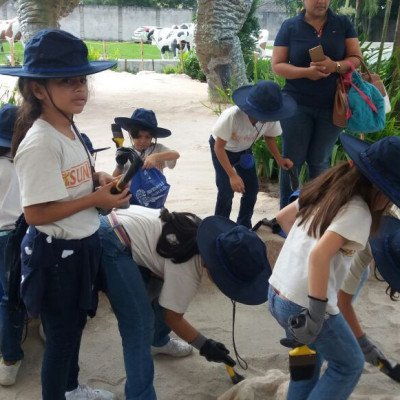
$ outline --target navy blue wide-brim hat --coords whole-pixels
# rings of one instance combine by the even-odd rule
[[[159,138],[163,138],[167,137],[171,135],[171,131],[167,129],[159,127],[154,111],[143,108],[136,108],[130,118],[124,117],[118,117],[114,119],[115,123],[119,125],[124,129],[128,131],[132,128],[144,129],[152,132],[153,136]]]
[[[197,242],[200,253],[216,285],[226,296],[235,301],[249,305],[258,305],[267,301],[268,293],[268,280],[271,274],[271,269],[267,257],[265,244],[255,232],[224,217],[218,216],[211,216],[204,219],[198,228],[197,237]]]
[[[381,275],[390,286],[397,291],[400,292],[400,220],[394,217],[389,216],[385,216],[382,220],[380,228],[377,234],[370,238],[370,243],[373,256],[378,270]]]
[[[89,137],[84,133],[80,133],[81,136],[90,154],[92,154],[106,150],[110,149],[110,147],[96,148],[94,148],[92,143]]]
[[[365,177],[372,183],[397,206],[400,207],[400,137],[394,136],[388,136],[374,143],[370,144],[351,135],[341,132],[340,139],[344,149],[349,156],[354,162],[356,166]]]
[[[280,86],[272,81],[259,80],[255,85],[250,85],[241,87],[235,90],[232,95],[232,98],[235,104],[244,112],[249,116],[261,122],[278,121],[293,116],[297,109],[297,103],[291,96],[285,93],[282,93]]]
[[[16,120],[18,107],[14,105],[7,103],[0,110],[0,147],[11,148],[11,144],[14,126]]]
[[[65,31],[53,29],[54,30],[41,30],[26,44],[24,52],[24,63],[22,67],[6,67],[0,68],[0,74],[9,75],[19,77],[48,79],[53,78],[75,77],[89,75],[108,69],[114,66],[117,63],[113,61],[88,61],[88,49],[84,42],[80,39]]]

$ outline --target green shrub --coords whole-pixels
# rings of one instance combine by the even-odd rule
[[[206,78],[200,66],[200,64],[194,51],[190,49],[190,51],[184,54],[184,65],[185,73],[193,79],[197,79],[202,82],[206,82]]]
[[[164,68],[163,73],[168,74],[174,74],[178,73],[177,67],[168,66]]]

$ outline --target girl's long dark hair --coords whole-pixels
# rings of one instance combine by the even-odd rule
[[[33,94],[29,85],[30,81],[35,81],[44,86],[46,85],[47,80],[43,79],[38,79],[24,78],[20,77],[18,81],[18,87],[23,99],[22,103],[18,110],[14,130],[11,147],[11,156],[14,157],[17,151],[19,145],[34,122],[42,113],[42,106],[40,101]]]
[[[400,293],[395,289],[389,285],[388,285],[385,292],[390,298],[393,301],[398,301],[400,297]],[[379,273],[377,266],[375,264],[374,269],[374,275],[377,280],[383,282],[385,281],[381,276]]]
[[[298,217],[300,217],[300,226],[311,220],[308,230],[309,235],[315,237],[321,237],[324,233],[341,208],[351,200],[354,196],[358,195],[368,204],[372,217],[371,233],[376,232],[379,227],[380,220],[384,210],[375,212],[372,211],[372,206],[376,197],[374,193],[372,184],[355,166],[351,166],[347,161],[329,169],[319,176],[306,184],[302,189],[299,198],[299,208]]]
[[[197,244],[197,232],[201,219],[194,214],[187,212],[170,212],[164,208],[161,212],[160,217],[163,222],[162,232],[157,243],[156,251],[161,256],[165,258],[170,258],[175,263],[179,264],[187,261],[195,255],[200,253]]]

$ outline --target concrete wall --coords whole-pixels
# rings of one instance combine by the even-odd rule
[[[130,41],[133,33],[135,29],[143,25],[151,25],[165,27],[169,27],[176,24],[188,23],[192,21],[194,10],[183,9],[179,9],[136,7],[98,6],[80,5],[68,16],[60,20],[60,24],[61,28],[83,39],[88,40]],[[262,28],[268,29],[270,33],[269,39],[273,40],[282,22],[286,17],[283,9],[277,6],[270,0],[267,4],[260,7],[257,13]],[[16,16],[16,10],[10,0],[1,8],[0,19],[10,19]]]

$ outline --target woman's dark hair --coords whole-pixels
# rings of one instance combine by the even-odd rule
[[[170,212],[164,208],[161,212],[160,217],[163,223],[162,231],[157,244],[156,251],[161,257],[172,259],[173,262],[177,264],[182,263],[187,261],[195,255],[200,253],[197,244],[197,232],[201,219],[194,214],[187,212]]]
[[[18,88],[23,98],[22,103],[17,112],[17,117],[14,128],[14,132],[12,140],[11,151],[12,158],[14,157],[17,151],[19,145],[34,122],[42,113],[42,106],[40,100],[35,97],[29,86],[29,82],[35,81],[44,86],[46,85],[47,81],[46,79],[38,79],[24,78],[20,77],[18,81]]]
[[[370,210],[372,218],[371,234],[378,230],[380,221],[384,210],[377,211],[373,211],[372,208],[377,195],[373,190],[373,185],[355,166],[351,166],[347,161],[336,166],[329,169],[316,178],[304,185],[300,193],[299,200],[299,208],[298,217],[300,217],[300,221],[299,225],[303,225],[312,218],[308,231],[309,235],[315,237],[321,237],[338,213],[341,208],[351,200],[354,196],[359,195],[367,204]]]

